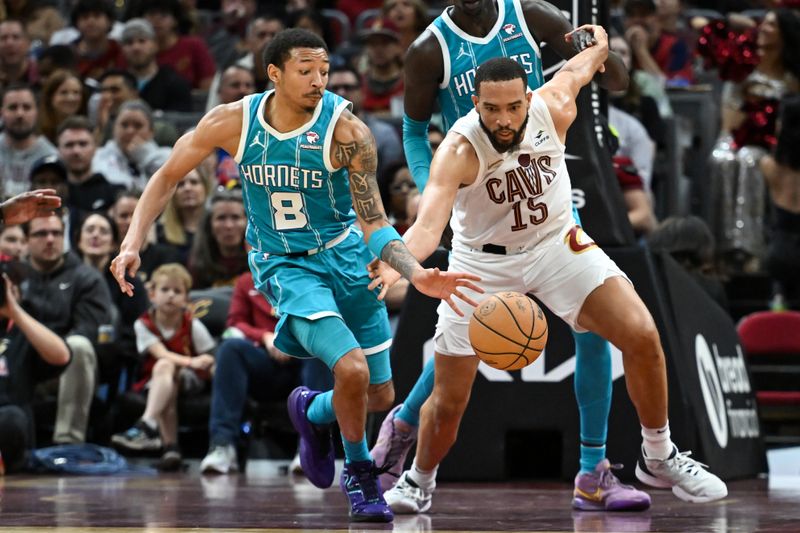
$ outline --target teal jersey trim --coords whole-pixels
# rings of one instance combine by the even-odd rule
[[[450,17],[448,8],[427,27],[438,40],[443,53],[444,72],[438,95],[445,131],[449,130],[457,119],[465,115],[474,107],[471,97],[474,92],[474,80],[477,67],[489,59],[497,57],[507,57],[519,62],[528,75],[528,86],[533,91],[544,83],[540,50],[525,22],[520,0],[498,0],[498,20],[485,37],[477,37],[467,34],[454,23]]]

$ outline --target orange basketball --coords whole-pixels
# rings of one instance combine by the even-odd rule
[[[544,349],[548,338],[548,327],[545,315],[536,303],[525,295],[510,291],[490,295],[474,310],[469,323],[469,336],[472,347],[483,362],[495,368],[503,370],[518,370],[535,361]]]

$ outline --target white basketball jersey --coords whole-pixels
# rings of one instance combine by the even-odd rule
[[[478,112],[474,109],[455,123],[451,129],[467,138],[477,153],[480,168],[475,182],[459,190],[456,197],[450,223],[454,233],[453,243],[479,249],[485,244],[495,244],[511,249],[529,249],[552,236],[557,235],[571,220],[571,187],[565,159],[565,146],[560,142],[547,106],[535,91],[530,102],[528,123],[521,143],[516,149],[500,154],[493,147],[486,132],[481,128]]]

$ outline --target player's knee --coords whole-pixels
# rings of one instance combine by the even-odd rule
[[[354,391],[359,390],[366,390],[369,385],[369,367],[363,355],[360,351],[352,351],[347,354],[336,363],[333,369],[335,379],[338,384]]]
[[[390,410],[394,402],[395,394],[392,380],[384,383],[370,385],[368,391],[368,411],[371,412],[385,411]]]
[[[452,390],[450,391],[434,391],[433,400],[434,411],[437,419],[443,422],[450,421],[459,421],[469,401],[469,391],[461,390]]]
[[[628,350],[638,356],[656,356],[660,351],[660,337],[652,316],[648,313],[636,317],[629,328],[628,340],[629,346]]]

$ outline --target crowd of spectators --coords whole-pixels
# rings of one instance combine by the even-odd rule
[[[52,442],[79,443],[91,438],[90,409],[100,382],[116,377],[129,360],[140,362],[131,380],[150,392],[144,416],[114,441],[130,448],[165,446],[165,465],[179,462],[173,404],[178,391],[206,391],[213,359],[191,357],[212,352],[218,341],[196,333],[191,317],[162,308],[169,288],[180,302],[188,303],[190,290],[215,289],[234,291],[228,333],[217,354],[218,379],[245,380],[238,388],[224,383],[212,405],[209,469],[228,472],[235,462],[235,423],[241,415],[246,390],[262,398],[280,396],[303,377],[296,364],[287,362],[272,344],[274,312],[262,297],[255,303],[247,266],[246,221],[235,163],[222,149],[184,177],[143,248],[133,301],[121,295],[106,268],[126,232],[143,186],[167,158],[176,139],[208,109],[269,88],[261,53],[274,36],[286,27],[301,27],[322,35],[332,52],[328,89],[353,102],[352,112],[368,125],[377,142],[379,184],[388,216],[401,233],[414,221],[419,196],[403,157],[400,126],[403,113],[404,53],[446,3],[415,0],[290,0],[284,3],[249,0],[158,0],[49,2],[45,0],[0,1],[0,194],[6,198],[37,188],[53,188],[63,204],[58,213],[18,226],[5,224],[0,231],[0,256],[30,265],[21,299],[28,312],[68,346],[72,363],[63,371],[64,356],[58,341],[37,350],[47,369],[26,374],[26,383],[41,375],[40,393],[58,396]],[[768,8],[743,0],[735,5],[667,0],[625,0],[611,4],[611,48],[623,58],[632,75],[628,91],[609,95],[610,150],[632,226],[642,240],[674,253],[704,281],[720,272],[766,270],[792,291],[800,262],[800,167],[796,153],[800,116],[796,94],[800,88],[800,12],[789,5]],[[658,191],[668,177],[659,163],[670,142],[664,123],[674,119],[670,93],[697,89],[700,84],[711,84],[721,110],[720,136],[710,161],[706,202],[720,206],[708,220],[670,218],[659,228],[658,218],[689,214],[685,206],[675,213],[658,209]],[[391,310],[400,310],[408,286],[399,283],[387,299]],[[0,314],[26,325],[9,294]],[[434,152],[444,137],[434,118],[428,139]],[[179,346],[176,337],[188,326],[192,342]],[[716,284],[709,282],[719,303],[727,305]],[[717,52],[737,46],[752,54]],[[203,383],[187,382],[187,367]]]

